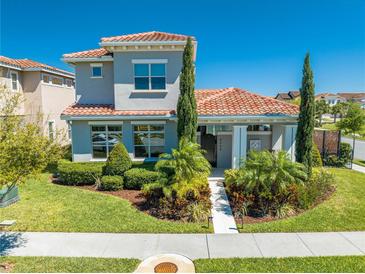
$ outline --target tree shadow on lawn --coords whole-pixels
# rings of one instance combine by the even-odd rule
[[[26,242],[21,233],[13,232],[0,232],[0,256],[4,256],[9,255],[9,254],[13,249],[24,246]]]

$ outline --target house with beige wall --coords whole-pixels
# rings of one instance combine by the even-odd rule
[[[75,79],[74,74],[51,66],[27,59],[16,59],[0,56],[0,84],[5,86],[9,92],[18,92],[23,94],[23,101],[18,115],[24,115],[28,121],[34,122],[38,121],[41,113],[41,122],[43,126],[45,134],[53,137],[56,130],[62,130],[68,136],[69,126],[66,122],[60,119],[60,114],[64,109],[75,101]]]

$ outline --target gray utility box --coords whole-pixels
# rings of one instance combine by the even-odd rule
[[[6,207],[7,206],[16,202],[20,199],[19,196],[18,186],[13,186],[9,191],[8,188],[4,188],[0,190],[0,208]]]

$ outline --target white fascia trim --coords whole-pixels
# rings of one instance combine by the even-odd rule
[[[171,116],[123,116],[75,116],[65,115],[61,115],[61,120],[68,120],[66,121],[73,120],[85,121],[92,120],[103,120],[101,121],[110,120],[134,120],[159,119],[163,120],[164,119],[171,119]]]
[[[186,41],[135,41],[131,42],[101,42],[98,44],[102,47],[115,46],[139,46],[158,45],[185,45],[186,43]]]
[[[62,58],[61,60],[67,63],[82,62],[106,62],[113,61],[113,57],[109,56],[103,56],[105,57],[100,57],[86,58],[88,57],[82,58],[81,57],[75,58]]]
[[[26,68],[22,70],[25,71],[36,71],[45,72],[53,74],[60,76],[66,77],[70,78],[75,79],[75,75],[73,74],[68,74],[60,72],[59,72],[52,70],[41,68]]]
[[[135,64],[163,64],[161,63],[165,64],[168,63],[168,59],[132,59],[132,63]]]
[[[0,62],[0,66],[3,67],[10,68],[11,69],[20,71],[23,70],[22,68],[15,66],[10,65],[3,63]]]
[[[89,121],[88,124],[91,125],[123,125],[123,121]]]
[[[132,121],[131,124],[134,125],[138,125],[153,124],[166,124],[166,121]]]

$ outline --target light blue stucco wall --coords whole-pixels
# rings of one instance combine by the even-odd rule
[[[176,109],[179,92],[179,77],[182,66],[182,51],[163,51],[159,52],[114,52],[114,73],[115,109],[132,110],[172,110]],[[166,59],[166,92],[157,92],[149,91],[143,92],[139,91],[135,92],[134,87],[134,65],[132,61],[137,59],[142,60],[155,59]]]
[[[101,62],[103,65],[102,71],[103,77],[101,78],[91,78],[91,68],[90,63],[77,63],[75,67],[76,81],[76,98],[80,104],[114,104],[114,75],[113,62]]]
[[[76,162],[83,162],[92,160],[92,154],[91,131],[89,121],[72,121],[72,140],[73,160]],[[177,147],[176,121],[166,121],[165,128],[165,152],[170,153],[172,148]],[[123,125],[123,142],[126,148],[132,159],[134,159],[134,147],[133,130],[133,126],[130,121],[120,121]],[[146,120],[143,120],[147,123],[153,123]],[[108,121],[105,121],[105,124],[108,124]],[[113,119],[113,124],[115,121]]]

